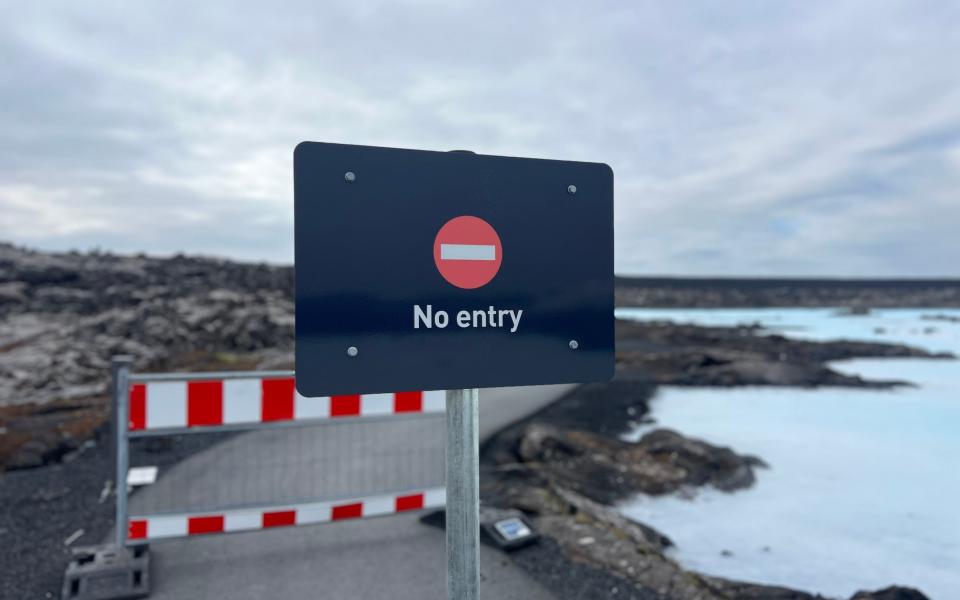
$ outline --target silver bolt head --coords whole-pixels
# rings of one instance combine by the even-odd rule
[[[354,346],[350,346],[347,350],[347,355],[351,357],[356,357],[358,354],[358,348]]]
[[[579,349],[579,344],[577,340],[570,340],[568,346],[569,344],[570,349],[575,350]]]
[[[349,171],[344,174],[344,180],[349,183],[353,183],[356,179],[356,175],[353,171]]]
[[[577,188],[576,186],[571,184],[572,185],[568,185],[567,190],[569,194],[576,194],[577,192]]]

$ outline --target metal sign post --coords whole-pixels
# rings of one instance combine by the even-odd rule
[[[115,489],[117,499],[115,513],[115,542],[118,547],[124,547],[127,541],[127,524],[128,520],[127,493],[127,474],[129,465],[128,434],[128,420],[129,416],[127,398],[127,391],[129,387],[130,367],[133,361],[131,357],[123,356],[118,356],[113,358],[111,366],[112,376],[112,383],[111,388],[114,425]]]
[[[479,389],[447,390],[446,395],[447,434],[446,449],[446,541],[448,598],[458,600],[479,600],[479,424],[478,405]]]

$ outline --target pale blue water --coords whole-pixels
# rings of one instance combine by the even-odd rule
[[[868,377],[914,381],[919,387],[885,391],[826,389],[745,388],[731,389],[663,387],[651,404],[655,424],[762,457],[772,468],[760,471],[756,487],[732,494],[709,490],[699,492],[692,501],[678,497],[636,499],[621,506],[624,513],[660,529],[677,543],[676,558],[687,567],[718,576],[789,586],[845,599],[858,589],[874,589],[896,583],[916,586],[935,600],[960,599],[960,376],[960,361],[881,359],[835,363],[834,368]],[[826,309],[690,310],[618,309],[621,318],[660,319],[722,325],[758,322],[785,335],[810,339],[854,339],[900,341],[933,350],[960,353],[960,323],[921,320],[920,315],[938,313],[960,316],[960,310],[884,310],[865,317],[840,317]],[[654,426],[646,425],[629,436],[635,438]]]

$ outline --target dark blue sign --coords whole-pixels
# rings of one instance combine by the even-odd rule
[[[613,172],[604,164],[303,142],[294,151],[297,389],[305,396],[583,382],[610,379],[614,366],[613,267]]]

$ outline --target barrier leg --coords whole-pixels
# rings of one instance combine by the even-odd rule
[[[115,544],[121,548],[125,546],[127,539],[128,510],[126,480],[129,464],[129,440],[127,434],[128,429],[129,401],[129,377],[132,358],[124,356],[119,356],[112,359],[111,368],[112,375],[111,390],[113,406],[112,411],[114,419],[114,448],[116,469],[115,478],[116,507],[115,516]]]
[[[446,450],[446,539],[448,598],[452,600],[479,600],[479,441],[478,388],[446,391],[447,438]]]

